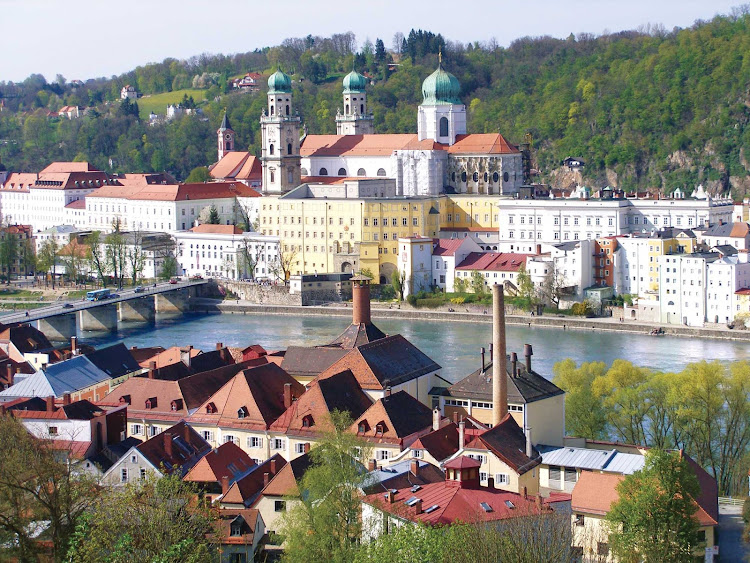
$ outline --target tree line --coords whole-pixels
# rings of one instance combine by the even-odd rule
[[[604,362],[585,362],[578,366],[571,358],[555,364],[553,382],[566,392],[566,431],[568,435],[597,440],[610,440],[662,449],[682,449],[716,478],[720,493],[726,495],[739,494],[746,490],[747,467],[750,462],[750,362],[743,361],[728,363],[703,361],[689,364],[680,372],[661,372],[638,366],[624,360],[617,359],[608,367]]]

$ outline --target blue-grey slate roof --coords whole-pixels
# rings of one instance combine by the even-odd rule
[[[0,393],[0,397],[10,398],[15,397],[42,397],[52,395],[60,397],[67,392],[74,392],[110,379],[109,375],[97,367],[85,356],[77,356],[70,359],[47,366],[44,370],[40,370]]]

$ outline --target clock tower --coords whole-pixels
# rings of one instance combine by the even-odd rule
[[[300,185],[300,117],[293,109],[291,79],[279,69],[268,79],[268,106],[260,118],[262,137],[262,190],[264,194],[282,194]]]
[[[235,150],[235,133],[232,129],[229,123],[226,110],[221,125],[217,131],[218,143],[218,160],[221,160],[225,155],[227,153]]]

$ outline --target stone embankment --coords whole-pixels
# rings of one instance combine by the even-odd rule
[[[583,318],[558,315],[535,316],[514,314],[507,314],[506,319],[507,324],[559,328],[566,330],[593,331],[610,331],[648,334],[655,328],[660,328],[666,335],[696,338],[706,338],[745,341],[750,341],[750,330],[731,330],[723,326],[709,327],[693,327],[647,323],[628,320],[621,321],[617,318]],[[332,316],[351,317],[351,305],[337,304],[326,306],[291,306],[258,304],[240,300],[229,300],[197,299],[192,301],[192,311],[204,313],[240,314],[263,314],[305,316]],[[447,322],[451,321],[492,323],[491,311],[470,312],[460,311],[451,312],[412,308],[404,303],[399,307],[372,303],[372,319],[406,319]]]

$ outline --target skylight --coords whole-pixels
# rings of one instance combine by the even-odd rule
[[[507,500],[505,501],[504,501],[506,506],[510,509],[514,509],[515,507],[514,503],[512,501],[508,500]]]
[[[439,507],[439,505],[435,504],[426,509],[424,512],[428,514],[438,509]]]
[[[421,486],[419,485],[415,485],[410,489],[412,493],[414,493],[421,489]]]
[[[481,502],[480,505],[483,510],[488,513],[493,512],[493,510],[491,506],[487,503],[485,502]],[[510,501],[506,501],[506,503],[508,502]]]
[[[411,496],[405,503],[405,505],[410,506],[410,507],[415,505],[416,503],[420,501],[421,500],[417,497],[415,496]]]

